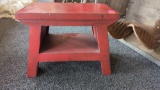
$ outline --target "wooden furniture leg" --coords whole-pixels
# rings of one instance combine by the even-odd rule
[[[49,33],[49,26],[42,26],[41,29],[41,35],[40,33],[41,39],[41,44],[45,38]]]
[[[42,34],[43,32],[46,33],[47,36],[49,33],[49,26],[42,26],[42,29],[43,31]]]
[[[98,24],[96,25],[97,33],[97,37],[98,45],[100,49],[100,51],[101,61],[100,59],[102,72],[104,75],[110,75],[111,73],[110,62],[110,58],[109,45],[108,36],[107,29],[107,25],[105,24]]]
[[[41,36],[41,26],[30,26],[30,32],[29,43],[29,47],[28,62],[28,77],[36,77],[37,73],[38,65],[38,57],[40,46],[40,44],[42,40],[40,39],[42,39]]]
[[[97,31],[96,26],[92,26],[92,32],[95,38],[97,39]]]

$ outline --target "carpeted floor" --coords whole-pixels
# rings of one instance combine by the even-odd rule
[[[0,76],[0,90],[160,90],[160,67],[145,58],[113,38],[109,37],[110,42],[110,46],[112,74],[109,76],[105,76],[101,74],[100,62],[68,62],[44,63],[40,63],[39,68],[38,76],[35,78],[26,78],[27,68],[28,42],[29,34],[28,26],[26,26],[13,20],[7,19],[0,19]],[[90,33],[90,27],[52,27],[51,33],[72,32]]]

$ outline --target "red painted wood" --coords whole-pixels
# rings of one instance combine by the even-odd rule
[[[41,45],[47,35],[49,34],[49,26],[41,26],[41,32],[42,30],[40,37],[41,35]]]
[[[38,63],[38,58],[37,60],[38,56],[40,47],[41,39],[40,41],[41,30],[41,26],[30,26],[30,33],[29,46],[28,61],[28,77],[36,77],[37,73]]]
[[[71,61],[100,61],[101,63],[102,73],[106,75],[107,75],[111,74],[109,52],[109,46],[108,37],[107,26],[111,24],[119,19],[119,14],[104,4],[93,4],[65,3],[49,3],[35,2],[20,10],[16,13],[16,18],[20,21],[30,26],[30,35],[28,63],[28,77],[36,77],[38,64],[40,62],[50,62]],[[48,33],[49,27],[50,26],[92,26],[93,35],[83,34],[68,34],[56,35],[52,35]]]
[[[108,33],[106,30],[107,30],[107,26],[104,24],[99,24],[95,25],[95,26],[97,30],[97,38],[98,44],[100,48],[101,59],[101,63],[102,73],[105,74],[111,74],[110,65],[110,57],[109,48]]]
[[[100,61],[102,57],[101,56],[99,53],[61,53],[57,54],[39,54],[38,61],[41,62],[58,62],[61,61],[59,62],[64,61]]]
[[[45,40],[42,45],[40,54],[43,53],[47,54],[54,53],[54,54],[61,53],[91,53],[91,52],[95,53],[99,53],[98,43],[97,42],[93,35],[89,34],[57,34],[59,35],[52,34],[54,35],[49,35]]]
[[[53,26],[89,26],[93,25],[97,23],[106,23],[104,24],[109,25],[110,22],[110,24],[116,21],[118,19],[109,19],[108,21],[104,20],[94,20],[96,21],[92,20],[19,20],[25,24],[30,25],[37,25],[48,26],[46,25]]]
[[[55,3],[41,2],[35,2],[24,8],[16,13],[16,18],[21,19],[30,19],[43,20],[41,19],[47,20],[45,19],[54,20],[52,19],[57,20],[99,20],[115,18],[119,17],[117,12],[115,10],[114,12],[111,8],[104,4],[100,4],[86,3],[83,4],[79,3]],[[113,11],[112,13],[111,10]]]

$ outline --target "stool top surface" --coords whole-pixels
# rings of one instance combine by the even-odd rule
[[[32,20],[39,19],[67,19],[71,20],[72,19],[77,20],[81,19],[90,20],[105,19],[109,19],[119,17],[119,13],[112,9],[108,6],[104,4],[85,3],[60,3],[42,2],[34,2],[24,8],[20,10],[16,13],[16,19],[20,20],[23,19],[23,20],[26,19],[26,20],[28,19]],[[110,17],[111,16],[113,17]]]

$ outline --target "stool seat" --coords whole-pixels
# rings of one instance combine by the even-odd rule
[[[30,27],[29,47],[28,60],[28,77],[35,77],[37,76],[38,64],[40,62],[50,62],[71,61],[100,61],[103,75],[107,75],[111,74],[110,64],[108,34],[107,30],[107,26],[115,22],[119,19],[119,13],[111,9],[111,8],[104,4],[83,3],[55,3],[39,2],[35,2],[31,4],[20,10],[16,13],[16,19]],[[93,34],[72,33],[54,34],[49,34],[49,26],[92,26],[92,30]]]
[[[55,19],[53,20],[97,20],[114,19],[118,19],[119,16],[117,12],[111,9],[111,8],[104,4],[99,4],[87,3],[81,4],[83,3],[59,3],[39,2],[35,2],[26,7],[21,10],[18,11],[16,15],[17,19],[26,19],[43,20],[47,19],[51,20]]]

